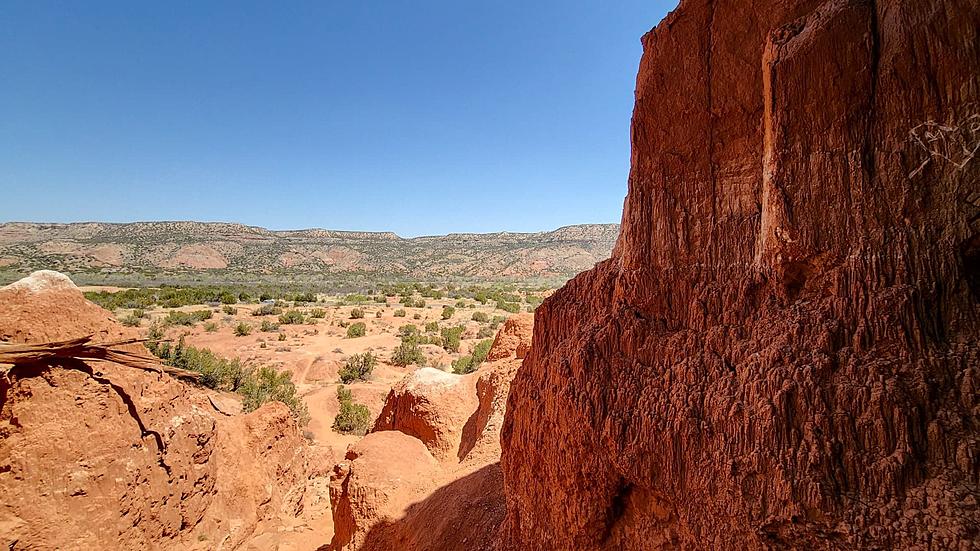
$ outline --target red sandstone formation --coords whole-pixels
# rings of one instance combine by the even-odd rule
[[[488,362],[514,357],[518,359],[524,359],[530,349],[534,317],[532,314],[518,314],[507,319],[495,338],[487,357]]]
[[[520,364],[517,354],[530,348],[532,316],[516,316],[505,323],[487,357],[497,358],[482,365],[477,372],[461,376],[426,368],[409,375],[390,392],[372,433],[348,449],[346,460],[335,467],[331,476],[330,491],[335,531],[329,550],[392,550],[443,551],[492,549],[505,511],[501,476],[499,434],[511,380]]]
[[[271,402],[248,415],[229,415],[218,410],[206,391],[180,383],[169,377],[103,361],[58,361],[29,365],[3,366],[0,378],[0,545],[8,549],[86,549],[235,548],[262,528],[274,531],[279,519],[298,516],[306,482],[306,449],[286,406]],[[94,334],[95,342],[108,342],[137,336],[134,330],[118,325],[104,310],[86,300],[65,276],[52,272],[40,272],[0,290],[0,340],[15,343],[40,343]]]
[[[538,308],[533,347],[513,384],[501,441],[508,511],[501,533],[505,547],[516,549],[976,549],[980,534],[977,500],[980,471],[978,304],[980,286],[980,140],[980,7],[975,0],[805,0],[755,1],[687,0],[644,38],[632,130],[632,169],[619,242],[611,259],[576,278]]]
[[[478,403],[475,387],[475,376],[459,376],[434,368],[421,368],[407,376],[391,389],[371,432],[388,431],[400,431],[421,441],[435,457],[441,460],[456,460],[462,438],[463,428]]]

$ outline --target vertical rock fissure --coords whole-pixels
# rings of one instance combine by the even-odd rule
[[[717,232],[719,225],[716,214],[717,196],[717,188],[715,164],[715,136],[716,132],[713,107],[712,57],[713,49],[714,20],[716,8],[715,4],[716,0],[708,0],[708,27],[706,61],[706,85],[708,128],[708,167],[711,190],[709,199],[711,203],[711,217],[712,223],[710,239],[713,246],[718,246]],[[711,251],[712,257],[715,251]]]

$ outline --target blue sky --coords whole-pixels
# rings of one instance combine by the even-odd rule
[[[15,0],[0,7],[0,190],[0,221],[83,221],[186,220],[233,221],[279,229],[315,227],[338,229],[392,231],[408,236],[464,231],[535,231],[573,223],[619,222],[629,165],[629,126],[641,36],[677,4],[658,0],[494,2],[368,0],[337,2],[55,2]]]

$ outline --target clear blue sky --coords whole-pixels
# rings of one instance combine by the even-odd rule
[[[629,125],[641,36],[677,4],[659,0],[492,2],[373,0],[302,2],[59,2],[12,0],[0,7],[0,221],[88,221],[180,220],[235,221],[277,229],[316,227],[397,232],[404,236],[466,231],[533,231],[569,224],[619,221],[629,165]]]

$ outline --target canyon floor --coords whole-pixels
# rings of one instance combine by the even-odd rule
[[[18,474],[1,478],[9,497],[0,524],[11,529],[3,542],[16,549],[20,540],[68,548],[111,541],[110,534],[127,534],[123,548],[135,548],[142,538],[158,547],[200,549],[386,549],[395,544],[404,549],[449,549],[469,537],[471,549],[491,540],[504,515],[499,433],[509,382],[530,345],[531,315],[506,312],[489,303],[429,298],[424,306],[405,306],[396,295],[383,302],[345,305],[343,296],[319,295],[315,303],[282,304],[284,312],[303,312],[303,323],[279,323],[278,315],[255,315],[261,304],[207,305],[107,311],[82,298],[81,291],[120,292],[121,288],[75,288],[68,279],[54,272],[40,272],[0,291],[14,311],[0,317],[3,341],[43,345],[57,339],[90,335],[97,342],[119,335],[208,350],[221,358],[239,358],[246,368],[270,367],[289,373],[308,415],[298,422],[268,403],[247,414],[240,394],[176,381],[162,374],[160,381],[128,371],[110,376],[103,363],[85,362],[96,381],[106,381],[129,396],[118,403],[110,395],[89,399],[80,380],[53,383],[54,396],[43,403],[35,401],[37,377],[50,381],[73,368],[70,359],[52,360],[39,372],[23,372],[16,364],[4,378],[4,472]],[[92,511],[100,511],[102,525],[80,539],[67,539],[30,498],[59,465],[73,464],[91,468],[89,456],[105,449],[148,448],[144,438],[148,433],[165,435],[157,445],[161,465],[177,463],[170,454],[191,457],[189,472],[167,467],[167,481],[140,482],[142,458],[125,460],[137,480],[91,485],[74,479],[52,481],[46,504],[83,523]],[[337,431],[339,371],[352,356],[369,352],[378,360],[369,376],[344,385],[369,412],[368,434]],[[122,430],[63,446],[65,451],[50,449],[65,426],[32,425],[30,418],[75,415],[55,405],[74,396],[75,407],[88,407],[83,425],[124,426],[134,419],[144,437],[126,436]],[[394,365],[392,357],[408,324],[420,335],[437,335],[434,326],[463,328],[458,352],[433,344],[419,344],[424,360],[408,366]],[[204,464],[215,469],[195,482],[195,491],[179,490],[180,501],[206,501],[200,514],[161,531],[145,520],[168,513],[160,503]],[[471,353],[478,343],[493,341],[485,362],[471,373],[453,374],[452,362]],[[53,461],[33,480],[15,447]],[[454,511],[483,507],[485,514],[463,530],[453,526]],[[167,388],[174,415],[140,401]],[[138,515],[122,504],[132,492],[141,494],[145,512]],[[193,428],[184,442],[178,429],[191,425],[189,418],[203,417],[209,429]],[[173,321],[180,314],[205,313],[209,318],[180,324]],[[112,456],[95,476],[118,469],[120,458]],[[355,323],[365,324],[364,336],[348,337],[348,328]],[[111,503],[96,506],[89,498],[97,494]],[[243,325],[252,328],[248,334],[235,330]],[[155,490],[162,497],[147,499]],[[139,355],[150,356],[136,344]]]

